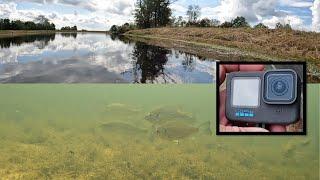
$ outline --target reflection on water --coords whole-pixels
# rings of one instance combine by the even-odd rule
[[[214,82],[214,68],[215,62],[210,60],[202,59],[193,55],[177,51],[173,49],[167,49],[149,45],[139,42],[133,42],[127,39],[96,33],[69,33],[64,33],[37,35],[23,36],[4,38],[0,38],[0,82],[5,83],[23,83],[58,82],[77,83],[81,82],[130,83],[210,83]],[[79,70],[78,64],[82,64]],[[87,73],[92,76],[86,77]],[[83,73],[74,73],[79,71]],[[101,77],[94,78],[97,75]],[[111,73],[113,76],[109,77]]]
[[[39,35],[34,35],[22,36],[8,37],[0,38],[0,46],[2,49],[5,48],[9,48],[12,46],[19,46],[23,44],[24,43],[33,43],[36,41],[40,42],[39,43],[35,43],[36,48],[42,49],[46,46],[48,45],[49,41],[54,41],[55,37],[55,34],[43,34]]]

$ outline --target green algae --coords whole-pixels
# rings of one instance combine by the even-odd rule
[[[319,103],[314,100],[319,92],[319,86],[308,86],[308,136],[236,136],[216,136],[208,132],[214,132],[215,122],[215,87],[211,85],[186,85],[164,86],[157,85],[139,86],[115,85],[52,85],[0,85],[0,175],[1,179],[309,179],[319,179],[319,114],[318,116]],[[195,118],[190,121],[175,120],[159,124],[151,123],[145,119],[145,115],[160,107],[181,107],[180,111],[185,112]],[[193,132],[176,143],[165,138],[155,138],[150,142],[150,132],[155,131],[155,127],[168,127],[167,123],[175,123],[174,128],[189,127],[198,128],[199,132]],[[17,109],[24,115],[19,116],[14,113]],[[111,103],[114,110],[107,110]],[[173,131],[175,135],[181,135],[179,131]],[[131,109],[139,109],[139,111],[130,111]],[[130,110],[122,114],[125,109]],[[187,129],[182,128],[182,133]]]

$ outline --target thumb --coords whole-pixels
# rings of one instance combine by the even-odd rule
[[[219,127],[220,132],[270,132],[267,130],[262,128],[252,127],[242,127],[232,126],[228,126],[220,125],[220,129]]]

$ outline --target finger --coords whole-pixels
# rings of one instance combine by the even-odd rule
[[[239,71],[239,65],[235,64],[232,64],[228,65],[223,65],[225,68],[227,73],[238,71]]]
[[[254,127],[239,127],[241,133],[242,132],[270,132],[266,129]]]
[[[219,128],[220,132],[270,132],[267,130],[262,128],[250,127],[242,127],[232,126],[228,126],[220,125]]]
[[[219,93],[220,99],[219,112],[219,116],[220,124],[225,125],[229,124],[228,123],[228,121],[225,114],[225,110],[226,96],[226,90],[224,90]]]
[[[224,66],[222,65],[220,65],[219,68],[219,81],[220,85],[224,82],[226,75],[226,70]]]
[[[239,68],[240,71],[263,71],[264,69],[264,65],[259,65],[249,64],[251,65],[245,64],[247,65],[240,65]]]
[[[231,65],[219,65],[219,80],[221,85],[224,81],[226,76],[226,73],[237,71],[239,71],[239,65],[235,65],[229,64]]]
[[[286,126],[280,125],[270,125],[269,128],[270,132],[286,132]]]

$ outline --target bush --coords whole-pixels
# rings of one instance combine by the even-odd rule
[[[126,23],[121,26],[119,26],[115,25],[111,26],[110,30],[109,30],[111,34],[116,35],[124,34],[125,33],[131,30],[132,30],[136,29],[136,25],[131,23],[129,24],[130,23]]]
[[[77,31],[77,26],[69,27],[71,26],[65,26],[67,27],[62,27],[61,30],[64,31]]]
[[[245,18],[241,16],[240,18],[239,16],[237,17],[231,21],[232,27],[236,28],[245,27],[250,27],[248,23],[247,23]]]
[[[290,24],[282,24],[279,22],[277,23],[275,28],[278,29],[291,30],[292,30],[292,28]]]
[[[256,25],[253,27],[256,29],[268,29],[268,26],[267,26],[262,23],[260,23]]]
[[[233,27],[233,24],[231,22],[227,22],[227,21],[223,23],[218,27],[225,28],[229,28]]]
[[[201,20],[199,24],[201,28],[202,27],[208,27],[212,26],[210,19],[206,18],[205,18]]]

